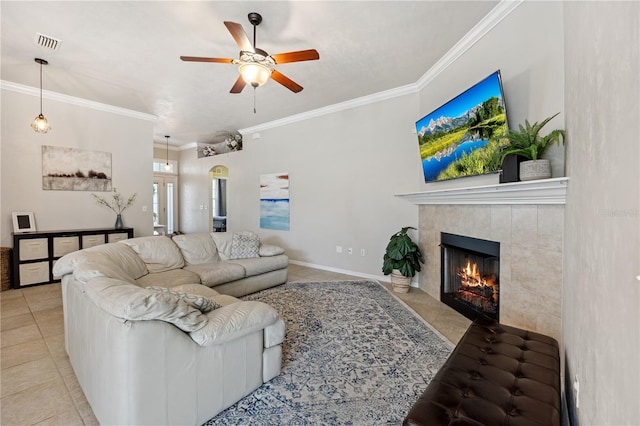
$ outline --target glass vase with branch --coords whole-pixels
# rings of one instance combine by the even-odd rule
[[[122,213],[128,208],[134,204],[137,194],[135,193],[126,199],[122,197],[115,187],[110,201],[94,193],[91,194],[96,200],[99,204],[104,206],[112,210],[116,215],[115,229],[121,229],[124,227],[122,219]]]

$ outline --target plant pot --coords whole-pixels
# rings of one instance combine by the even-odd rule
[[[551,177],[551,170],[550,161],[546,159],[542,159],[538,160],[532,160],[524,161],[520,163],[520,181],[526,181],[542,179],[546,179]]]
[[[394,269],[390,275],[392,287],[394,292],[403,293],[407,293],[409,290],[411,281],[411,277],[406,277],[401,274],[398,270]]]

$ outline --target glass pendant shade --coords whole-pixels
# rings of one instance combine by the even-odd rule
[[[38,132],[39,133],[46,133],[50,131],[51,127],[47,120],[44,116],[43,114],[39,114],[33,121],[31,125],[34,131]]]
[[[239,71],[244,81],[254,87],[259,87],[266,83],[269,78],[271,74],[271,69],[266,66],[259,63],[246,63],[239,66]]]

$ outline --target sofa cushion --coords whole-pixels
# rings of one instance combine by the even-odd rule
[[[218,293],[217,291],[211,288],[201,284],[186,284],[174,287],[173,286],[172,290],[198,295],[212,299],[213,301],[222,306],[224,306],[235,303],[241,302],[241,300],[231,296]]]
[[[206,263],[220,260],[216,246],[210,234],[208,233],[201,234],[183,234],[177,235],[172,238],[174,242],[180,250],[184,259],[186,265],[190,265]]]
[[[195,294],[179,291],[172,290],[164,287],[157,287],[147,287],[148,290],[157,291],[163,293],[168,293],[178,297],[183,301],[189,305],[199,310],[203,313],[209,312],[222,306],[210,298]]]
[[[216,245],[219,255],[222,260],[228,260],[231,255],[231,248],[232,240],[234,233],[230,232],[214,232],[210,234]]]
[[[259,256],[264,257],[274,256],[284,254],[285,250],[282,248],[278,246],[267,244],[261,244],[259,250]]]
[[[86,283],[85,287],[87,296],[99,307],[114,316],[127,320],[160,320],[174,324],[183,331],[192,332],[204,327],[208,321],[207,317],[200,311],[186,303],[179,297],[168,293],[149,290],[123,281],[104,277],[97,277]]]
[[[134,250],[128,246],[118,242],[119,243],[104,244],[70,253],[57,260],[53,269],[54,275],[59,276],[72,273],[75,267],[80,264],[89,261],[94,261],[98,263],[104,262],[106,258],[126,272],[131,278],[135,280],[148,273],[147,266]]]
[[[184,260],[182,255],[176,244],[168,237],[164,236],[151,236],[149,237],[141,237],[121,241],[117,244],[125,244],[132,248],[145,263],[150,273],[155,273],[184,267]]]
[[[171,288],[172,290],[199,295],[204,297],[213,298],[220,295],[217,291],[207,286],[200,284],[182,284]]]
[[[200,278],[202,284],[209,286],[213,286],[241,279],[245,277],[245,268],[241,265],[229,262],[214,262],[203,264],[186,266],[184,269],[196,273]]]
[[[257,234],[249,231],[245,231],[241,232],[233,233],[230,256],[230,259],[238,259],[255,258],[259,257],[260,240]]]
[[[262,329],[276,322],[279,318],[277,312],[271,307],[265,303],[254,301],[243,301],[245,302],[232,304],[210,312],[206,314],[209,321],[205,326],[195,331],[190,333],[191,338],[197,343],[202,346],[222,344],[239,338],[251,333]]]
[[[94,278],[101,277],[106,277],[124,281],[134,285],[136,282],[123,268],[109,260],[107,257],[99,253],[95,253],[94,256],[91,256],[88,261],[76,265],[73,271],[74,278],[79,281],[85,283]]]
[[[151,273],[137,279],[136,282],[139,286],[144,287],[156,286],[170,288],[185,284],[200,283],[200,278],[198,274],[184,269],[174,269],[157,273]]]
[[[283,255],[276,256],[255,258],[230,260],[229,262],[234,264],[241,265],[245,270],[245,274],[247,277],[261,274],[275,270],[286,268],[288,265],[288,257]]]

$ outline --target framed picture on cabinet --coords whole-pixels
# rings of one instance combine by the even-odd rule
[[[35,232],[36,228],[34,216],[33,212],[12,212],[12,216],[13,222],[14,233],[31,232]]]

